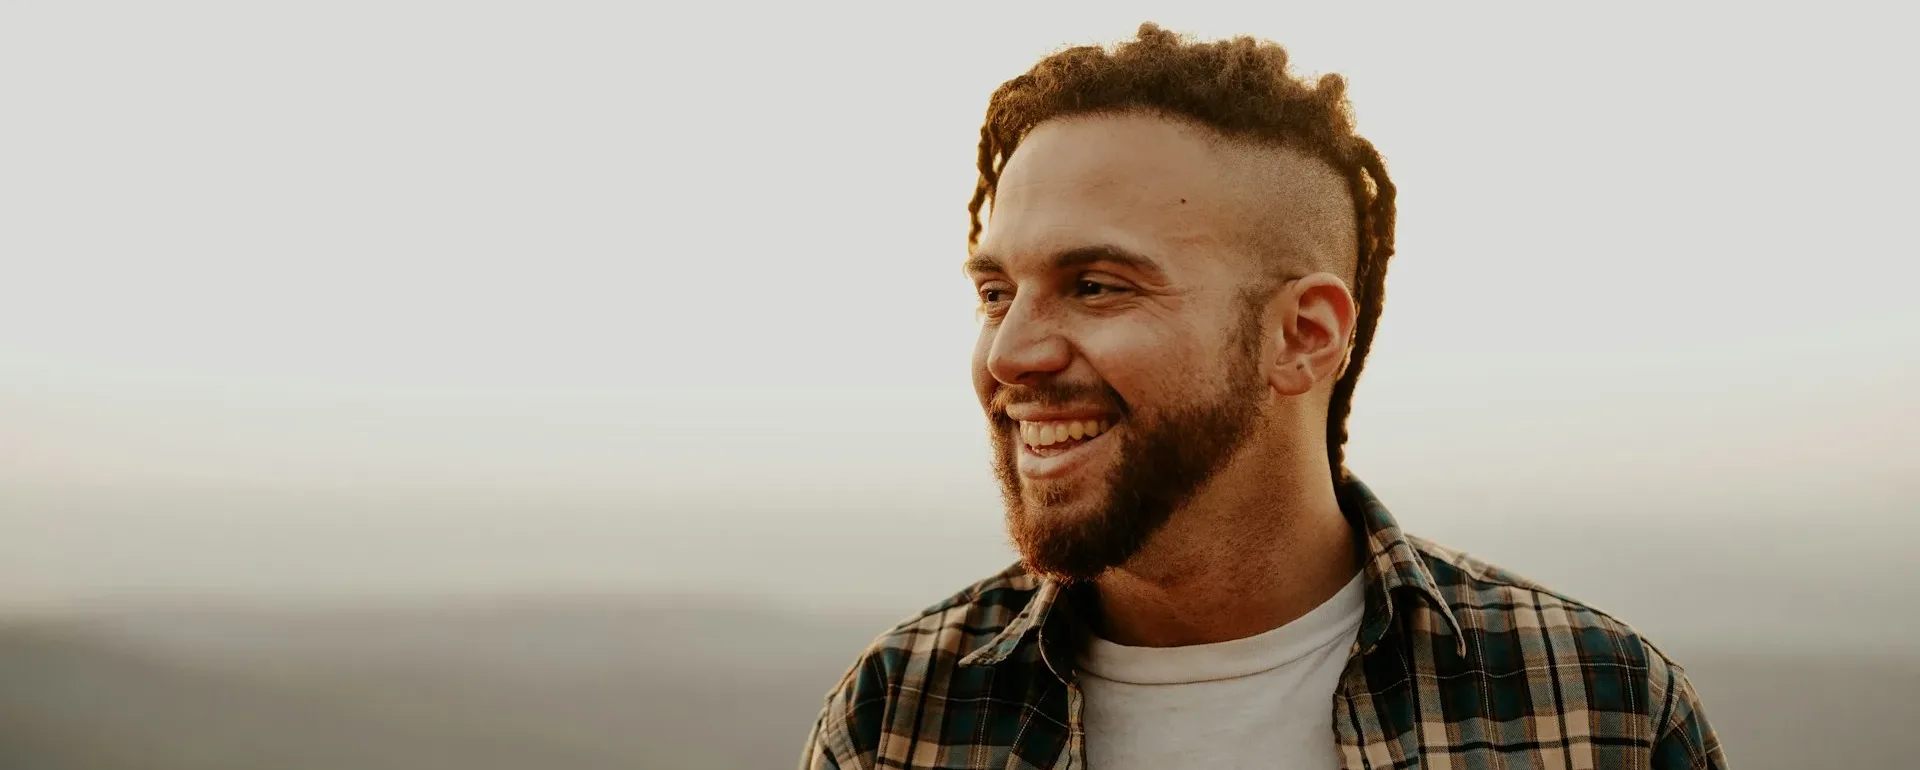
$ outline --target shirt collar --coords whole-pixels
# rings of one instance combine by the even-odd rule
[[[1458,620],[1420,554],[1379,499],[1349,472],[1336,485],[1342,508],[1357,530],[1365,584],[1365,607],[1357,644],[1361,655],[1370,654],[1396,625],[1396,596],[1415,595],[1445,622],[1442,630],[1453,635],[1457,654],[1466,657],[1466,642]],[[1068,611],[1053,612],[1071,590],[1057,580],[1043,579],[1031,600],[999,634],[960,661],[961,666],[996,665],[1008,659],[1026,643],[1038,643],[1041,660],[1058,677],[1067,682],[1073,680],[1073,654],[1076,632]]]
[[[1348,472],[1337,486],[1343,510],[1362,535],[1364,551],[1362,555],[1366,581],[1366,605],[1359,636],[1360,654],[1370,654],[1394,627],[1395,615],[1399,608],[1392,598],[1411,594],[1425,602],[1428,609],[1439,615],[1444,624],[1439,629],[1453,636],[1456,653],[1463,658],[1467,655],[1466,640],[1459,621],[1419,551],[1381,502],[1367,486]]]

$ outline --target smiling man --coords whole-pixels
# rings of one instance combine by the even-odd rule
[[[978,291],[982,321],[973,367],[1020,563],[884,633],[831,692],[803,753],[802,768],[1385,768],[1390,767],[1719,768],[1724,758],[1682,669],[1620,621],[1514,574],[1402,532],[1381,502],[1344,467],[1345,417],[1379,317],[1393,234],[1394,189],[1373,146],[1355,134],[1340,78],[1306,82],[1289,75],[1281,47],[1248,39],[1196,44],[1144,24],[1137,39],[1113,49],[1075,47],[1046,59],[993,94],[983,128],[966,273]]]

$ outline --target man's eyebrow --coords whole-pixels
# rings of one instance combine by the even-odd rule
[[[1093,245],[1074,248],[1054,254],[1048,260],[1049,269],[1057,272],[1104,262],[1122,265],[1145,274],[1153,280],[1163,281],[1167,278],[1164,270],[1154,259],[1113,245]],[[990,254],[975,254],[964,263],[964,271],[970,275],[1005,272],[1002,262]]]
[[[1005,272],[998,259],[990,256],[976,254],[965,261],[963,265],[963,273],[970,275],[974,275],[986,273],[1001,273]]]

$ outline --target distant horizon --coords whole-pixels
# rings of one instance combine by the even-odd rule
[[[118,616],[88,622],[0,622],[0,762],[1,766],[232,770],[321,762],[327,766],[408,769],[438,763],[480,769],[538,766],[714,768],[761,767],[791,760],[825,693],[881,626],[851,618],[629,606],[473,613],[443,607],[424,612],[254,615]],[[1920,651],[1863,654],[1832,643],[1796,650],[1738,651],[1725,644],[1658,643],[1686,669],[1733,761],[1756,770],[1818,766],[1836,756],[1889,768],[1910,754],[1911,688],[1920,682]]]
[[[688,604],[802,615],[820,613],[898,620],[1014,562],[993,501],[982,501],[973,515],[888,516],[878,505],[840,513],[845,522],[884,542],[939,544],[938,548],[868,552],[855,559],[831,559],[833,526],[821,527],[799,515],[749,537],[733,534],[734,552],[722,555],[709,546],[689,555],[675,543],[712,543],[726,538],[727,517],[682,512],[678,542],[619,508],[546,510],[531,529],[520,506],[441,511],[442,526],[399,530],[361,508],[344,520],[324,509],[253,520],[243,499],[231,510],[146,517],[149,530],[119,533],[118,548],[89,555],[86,543],[51,543],[32,559],[0,561],[0,573],[42,578],[38,597],[31,581],[11,581],[0,595],[0,618],[97,617],[126,613],[420,611],[579,605]],[[1625,517],[1600,515],[1607,504],[1557,505],[1556,516],[1527,517],[1528,502],[1482,502],[1474,514],[1470,500],[1412,501],[1389,486],[1386,495],[1409,531],[1516,571],[1641,626],[1657,641],[1724,642],[1759,649],[1897,650],[1920,629],[1920,620],[1890,611],[1903,603],[1912,563],[1920,563],[1920,538],[1897,534],[1915,526],[1904,514],[1915,506],[1894,501],[1837,515],[1785,499],[1739,511],[1644,511]],[[202,558],[184,578],[169,548],[153,548],[162,536],[247,542],[292,538],[275,550],[256,547],[220,559]],[[97,560],[118,565],[110,580],[72,569]],[[330,554],[353,556],[355,571],[320,570]]]

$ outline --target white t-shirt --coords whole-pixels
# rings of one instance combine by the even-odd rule
[[[1363,582],[1359,575],[1323,604],[1286,625],[1252,637],[1220,643],[1170,648],[1127,647],[1095,637],[1079,661],[1084,697],[1087,761],[1092,770],[1161,770],[1178,767],[1331,770],[1339,768],[1332,726],[1333,696],[1361,622],[1364,606]]]

